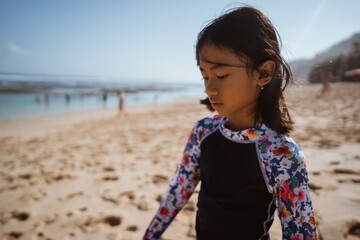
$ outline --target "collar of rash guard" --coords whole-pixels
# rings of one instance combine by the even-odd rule
[[[221,124],[220,124],[219,128],[223,135],[231,140],[242,142],[247,141],[256,141],[265,135],[268,129],[262,122],[252,128],[241,130],[243,131],[233,131],[225,127],[228,122],[228,118],[224,117]]]

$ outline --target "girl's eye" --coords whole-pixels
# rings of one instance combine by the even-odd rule
[[[204,81],[209,79],[207,78],[209,77],[203,77],[202,80],[204,80]]]
[[[221,79],[225,79],[228,75],[223,75],[221,76],[217,76],[217,78],[223,80]]]

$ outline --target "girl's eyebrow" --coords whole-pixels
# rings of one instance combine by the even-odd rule
[[[222,63],[214,62],[202,59],[201,59],[202,61],[212,64],[213,64],[215,65],[210,68],[212,70],[219,68],[228,67],[248,68],[245,66],[244,66],[233,64]],[[204,71],[204,69],[200,67],[199,66],[200,71]]]

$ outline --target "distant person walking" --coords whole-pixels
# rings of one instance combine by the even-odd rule
[[[65,96],[66,103],[69,103],[71,99],[70,93],[69,95],[68,92]]]

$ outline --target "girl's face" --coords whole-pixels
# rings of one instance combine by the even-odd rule
[[[224,48],[219,48],[210,43],[204,45],[201,50],[199,56],[200,70],[204,80],[205,89],[212,106],[221,116],[228,117],[230,122],[247,120],[251,119],[253,120],[258,97],[260,92],[260,88],[252,75],[248,74],[248,70],[246,67],[246,63],[231,51]]]

